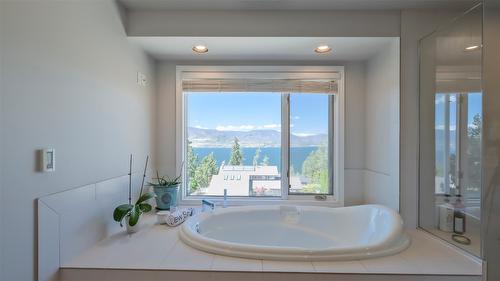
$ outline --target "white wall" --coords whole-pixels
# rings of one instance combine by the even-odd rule
[[[127,35],[132,36],[217,36],[221,37],[230,36],[238,37],[242,36],[247,37],[258,36],[292,37],[296,36],[303,37],[385,37],[400,36],[400,12],[395,10],[389,11],[361,11],[254,11],[182,11],[156,10],[134,10],[128,12],[127,21]]]
[[[345,119],[344,162],[344,201],[345,205],[356,205],[364,203],[363,193],[365,161],[365,112],[364,107],[365,103],[366,65],[365,61],[364,62],[350,63],[346,64],[345,99]]]
[[[385,205],[399,211],[399,94],[399,40],[394,39],[387,45],[385,49],[367,62],[366,71],[365,98],[365,165],[364,202]]]
[[[461,10],[403,10],[401,14],[401,99],[400,107],[401,115],[400,159],[401,213],[407,228],[416,228],[418,224],[418,208],[417,204],[418,192],[418,143],[419,135],[418,131],[419,125],[418,107],[419,101],[419,76],[418,43],[419,39],[430,33],[442,24],[447,23],[462,12]]]
[[[136,71],[145,72],[154,86],[154,64],[143,52],[132,48],[126,38],[117,9],[112,0],[60,1],[0,1],[1,52],[3,69],[0,89],[2,96],[1,127],[3,131],[1,148],[3,168],[1,179],[2,191],[0,208],[1,222],[3,273],[0,279],[8,281],[27,281],[35,279],[36,245],[35,199],[41,196],[123,175],[128,172],[128,154],[133,153],[138,160],[134,170],[140,170],[146,155],[153,154],[154,101],[155,93],[153,86],[141,87],[136,84]],[[56,172],[43,174],[35,171],[35,149],[51,147],[56,149]]]
[[[345,145],[345,205],[351,205],[363,203],[363,190],[364,148],[364,94],[365,66],[364,62],[324,62],[320,65],[336,65],[345,66],[346,78],[345,84],[346,120],[345,130],[346,134]],[[209,65],[311,65],[311,63],[297,62],[252,62],[244,61],[238,62],[234,61],[228,62],[205,62],[187,61],[179,62],[165,61],[158,64],[157,78],[158,84],[158,95],[157,110],[158,114],[157,133],[157,144],[158,166],[160,170],[172,175],[175,173],[176,165],[175,160],[176,138],[175,134],[176,122],[175,106],[176,102],[175,91],[175,65],[194,65],[202,63]]]

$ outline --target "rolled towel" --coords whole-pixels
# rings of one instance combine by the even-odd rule
[[[164,218],[160,221],[165,223],[170,226],[175,226],[179,225],[185,221],[186,219],[194,214],[194,208],[183,208],[170,212],[171,211],[166,211],[158,212],[157,215],[162,217]]]

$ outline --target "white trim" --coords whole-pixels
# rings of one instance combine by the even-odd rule
[[[281,132],[281,148],[289,148],[290,142],[289,134],[290,132],[290,94],[282,94],[281,111],[281,121],[282,125]],[[282,158],[281,161],[282,164],[281,167],[282,178],[281,183],[281,199],[287,200],[289,195],[288,192],[290,187],[289,178],[290,167],[289,166],[289,153],[281,153]]]
[[[327,196],[326,201],[317,201],[313,195],[288,195],[288,188],[282,188],[282,198],[264,197],[254,198],[240,197],[231,197],[228,205],[277,204],[318,205],[323,205],[335,207],[344,205],[344,154],[345,98],[344,88],[345,78],[343,66],[201,66],[177,65],[176,70],[176,167],[177,173],[181,173],[181,165],[185,155],[184,141],[186,132],[185,128],[186,112],[184,112],[185,102],[182,92],[182,79],[207,78],[264,78],[262,77],[276,79],[280,78],[297,79],[330,79],[338,81],[338,92],[335,96],[334,111],[335,116],[334,121],[334,165],[335,173],[333,191],[334,196]],[[180,203],[184,205],[200,204],[200,198],[186,198],[185,190],[182,186]],[[222,201],[217,197],[205,196],[216,202]],[[183,182],[186,182],[186,174],[183,172]],[[285,161],[282,166],[286,166]]]

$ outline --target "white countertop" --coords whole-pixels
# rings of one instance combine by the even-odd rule
[[[178,239],[178,228],[155,224],[156,220],[155,216],[150,215],[142,218],[141,231],[132,235],[126,234],[125,229],[121,232],[104,239],[65,265],[61,268],[96,269],[129,269],[164,270],[217,271],[258,272],[347,273],[410,274],[449,275],[481,275],[482,271],[480,260],[420,230],[413,230],[408,232],[412,239],[412,244],[408,249],[396,255],[379,258],[350,261],[305,262],[262,260],[235,258],[207,253],[191,248]]]

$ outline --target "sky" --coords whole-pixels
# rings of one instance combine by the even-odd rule
[[[281,127],[281,93],[187,93],[188,117],[188,126],[192,127],[221,130],[240,131],[247,131],[261,129],[269,129],[280,131]],[[324,94],[291,94],[290,99],[290,116],[291,130],[292,134],[301,135],[327,134],[328,130],[328,95]]]
[[[471,127],[474,115],[482,113],[482,100],[481,93],[470,93],[468,96],[468,112],[467,122]],[[439,93],[436,97],[436,107],[435,111],[436,129],[443,128],[444,120],[444,108],[443,104],[444,100],[444,95]],[[455,119],[456,113],[454,96],[450,100],[450,126],[451,130],[455,130],[456,122],[456,117]]]
[[[187,93],[188,113],[188,126],[192,127],[231,131],[247,131],[261,129],[281,130],[281,93],[215,93]],[[290,113],[291,133],[297,135],[327,134],[328,130],[328,95],[322,94],[291,94],[290,103]],[[468,99],[469,104],[468,111],[468,124],[472,122],[474,115],[481,112],[481,93],[470,93]],[[444,119],[441,105],[436,98],[436,127],[443,126]],[[455,110],[453,105],[450,109],[450,124],[453,131],[455,124]]]

